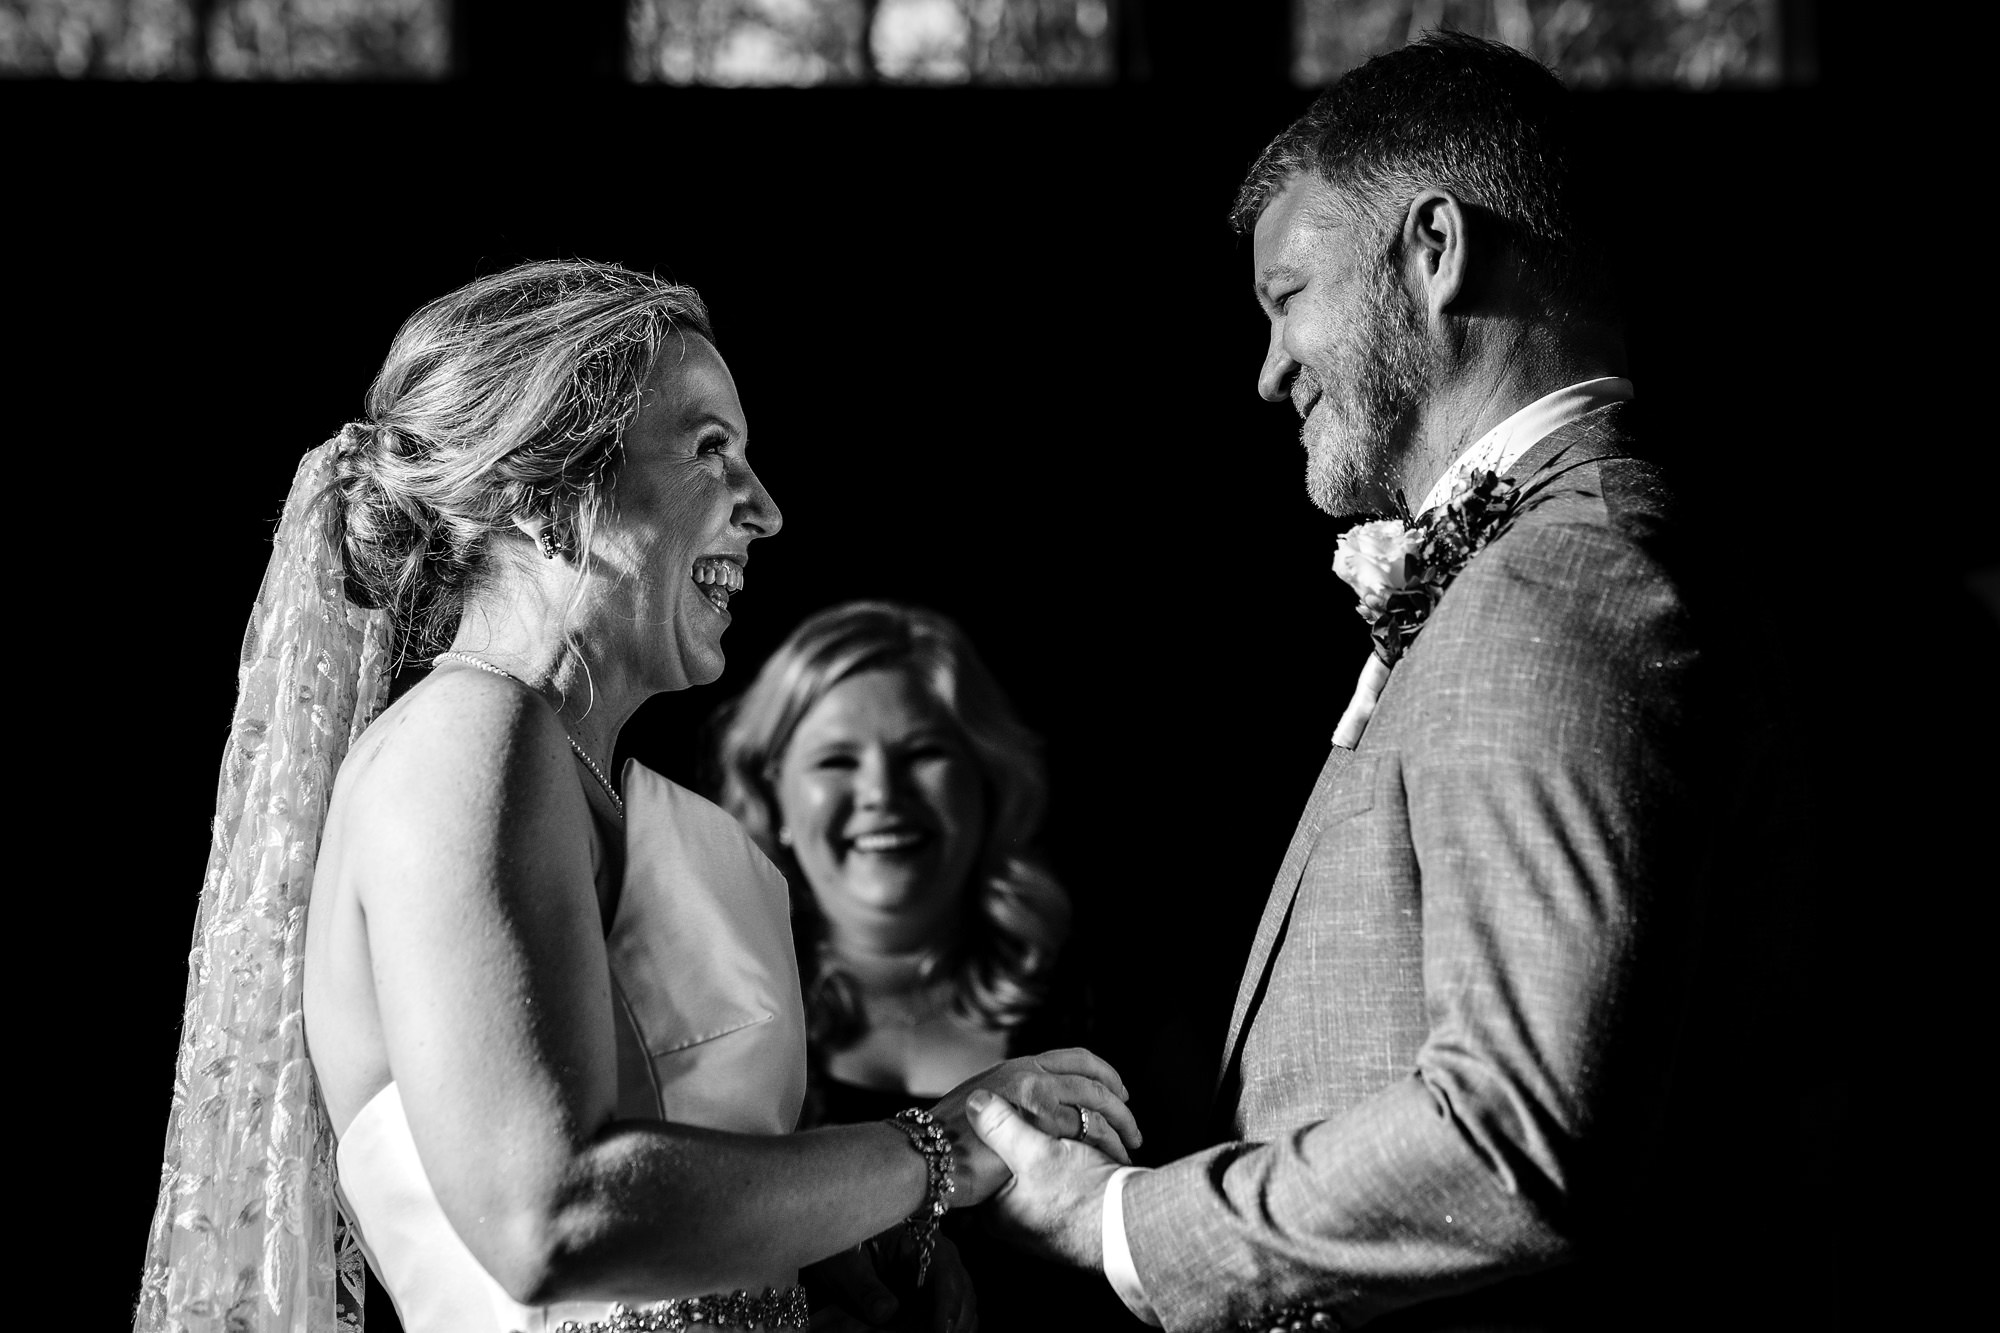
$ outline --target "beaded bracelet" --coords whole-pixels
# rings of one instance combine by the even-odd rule
[[[917,1285],[923,1287],[932,1257],[939,1221],[948,1208],[947,1197],[955,1191],[953,1172],[954,1160],[949,1138],[929,1112],[920,1108],[910,1108],[898,1113],[887,1122],[903,1131],[926,1162],[927,1184],[925,1201],[905,1222],[906,1229],[918,1246]]]

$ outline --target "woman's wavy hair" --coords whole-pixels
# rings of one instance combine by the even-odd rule
[[[342,428],[336,464],[348,595],[356,604],[392,613],[401,658],[427,657],[449,645],[466,603],[489,570],[489,538],[524,517],[569,523],[583,551],[615,476],[625,432],[638,411],[646,379],[664,342],[678,331],[713,337],[706,308],[694,289],[607,264],[577,260],[532,262],[475,281],[419,309],[401,327],[367,395],[367,418]]]
[[[954,1010],[964,1017],[1002,1031],[1018,1025],[1044,1001],[1056,956],[1068,934],[1071,906],[1064,890],[1029,846],[1045,813],[1046,785],[1038,738],[1017,720],[1003,693],[957,625],[936,612],[880,601],[857,601],[822,610],[801,623],[765,663],[748,691],[718,714],[721,800],[785,874],[790,886],[810,1036],[825,1049],[851,1045],[864,1031],[857,987],[824,950],[825,925],[797,859],[778,840],[777,770],[799,722],[835,685],[864,671],[903,670],[928,689],[954,723],[973,755],[986,787],[988,819],[956,947],[926,960],[926,975],[951,974]]]

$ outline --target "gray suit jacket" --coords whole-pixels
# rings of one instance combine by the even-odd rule
[[[1628,456],[1629,408],[1612,405],[1554,432],[1509,471],[1531,494],[1511,528],[1466,565],[1390,678],[1359,746],[1330,754],[1285,856],[1257,934],[1230,1024],[1219,1102],[1232,1140],[1127,1182],[1124,1219],[1138,1274],[1168,1329],[1349,1327],[1408,1306],[1398,1328],[1541,1328],[1544,1280],[1510,1281],[1576,1258],[1614,1214],[1655,1104],[1682,983],[1697,834],[1690,796],[1689,700],[1699,653],[1669,559],[1670,501],[1653,468]]]

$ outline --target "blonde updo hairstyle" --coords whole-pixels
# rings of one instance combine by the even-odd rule
[[[765,663],[747,692],[720,715],[721,804],[741,822],[790,882],[809,1030],[816,1044],[835,1049],[852,1044],[863,1032],[858,989],[824,947],[824,925],[809,884],[792,851],[779,842],[778,770],[798,724],[827,693],[849,677],[875,670],[903,670],[934,697],[970,749],[985,786],[988,810],[984,837],[967,892],[957,946],[925,961],[928,974],[948,973],[954,982],[953,1007],[959,1014],[996,1030],[1014,1028],[1040,1006],[1071,921],[1068,895],[1029,846],[1045,813],[1046,785],[1038,740],[1015,716],[1000,688],[957,625],[938,613],[888,602],[858,601],[823,610],[803,621]]]
[[[614,479],[625,432],[638,410],[647,376],[668,337],[692,332],[713,340],[707,311],[695,290],[607,264],[579,260],[528,263],[472,283],[423,307],[401,327],[368,393],[367,418],[342,428],[336,452],[348,595],[356,604],[391,611],[402,658],[428,657],[449,646],[465,605],[489,570],[489,539],[524,517],[565,524],[582,551]]]

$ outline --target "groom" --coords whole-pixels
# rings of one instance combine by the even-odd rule
[[[1633,458],[1637,425],[1599,235],[1591,227],[1562,85],[1525,55],[1463,35],[1440,34],[1372,62],[1345,77],[1265,151],[1239,192],[1233,220],[1253,237],[1255,291],[1271,326],[1259,392],[1300,412],[1310,498],[1332,516],[1395,513],[1407,498],[1430,546],[1378,526],[1340,561],[1374,620],[1377,645],[1280,868],[1240,985],[1221,1067],[1218,1145],[1155,1170],[1123,1170],[1082,1143],[1045,1137],[994,1098],[974,1123],[1017,1173],[998,1209],[1037,1246],[1104,1273],[1138,1317],[1173,1330],[1246,1329],[1631,1327],[1650,1294],[1607,1294],[1602,1255],[1623,1234],[1682,995],[1697,855],[1697,628],[1675,569],[1670,499],[1655,469]]]

